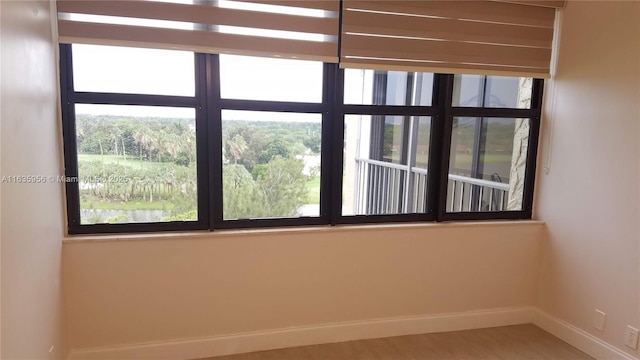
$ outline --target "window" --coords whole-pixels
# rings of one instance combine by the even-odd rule
[[[531,101],[533,78],[497,76],[465,75],[454,75],[454,82],[453,106],[462,107],[512,108],[527,109],[531,108]]]
[[[428,210],[429,159],[431,136],[432,116],[437,113],[432,104],[434,81],[434,74],[393,71],[379,71],[346,69],[344,73],[343,139],[344,145],[342,188],[342,222],[374,221],[391,217],[407,221],[433,219],[433,212]]]
[[[222,110],[223,168],[223,216],[225,220],[230,219],[318,217],[320,200],[320,159],[322,119],[321,114],[313,114],[252,111]]]
[[[396,71],[381,71],[365,70],[348,69],[344,70],[345,84],[344,104],[351,104],[374,105],[400,105],[423,106],[430,106],[432,101],[433,81],[434,74],[428,73],[416,73]]]
[[[186,230],[400,221],[530,218],[541,99],[542,79],[347,69],[317,61],[206,54],[178,51],[63,44],[61,48],[61,76],[69,233],[86,233]]]
[[[82,224],[111,223],[164,222],[174,220],[197,221],[197,162],[195,128],[195,111],[191,108],[115,105],[75,104],[78,172],[80,204],[80,219]]]
[[[524,171],[526,166],[527,151],[530,126],[529,119],[457,117],[453,121],[453,126],[449,172],[447,210],[453,212],[523,210]]]
[[[75,91],[86,92],[119,93],[188,96],[194,97],[195,90],[194,54],[190,52],[108,46],[73,44],[73,83]]]
[[[426,213],[426,197],[431,119],[427,116],[396,116],[346,115],[344,123],[344,136],[345,140],[343,173],[342,216],[359,215],[380,215]]]
[[[270,58],[259,58],[246,56],[228,55],[220,55],[220,76],[221,98],[228,99],[300,102],[322,103],[322,79],[323,66],[321,62]]]
[[[447,136],[448,164],[445,180],[443,171],[441,184],[442,188],[440,198],[444,208],[441,219],[527,218],[531,216],[533,182],[540,118],[542,80],[515,77],[468,75],[455,75],[453,80],[452,101],[447,127],[452,132]]]

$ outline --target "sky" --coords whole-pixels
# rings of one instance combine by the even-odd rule
[[[73,44],[74,87],[76,91],[84,91],[189,96],[195,96],[194,53],[181,51]],[[221,79],[221,94],[223,98],[236,99],[311,102],[318,103],[322,101],[322,62],[229,55],[220,55]],[[94,105],[77,107],[76,111],[80,113],[143,116],[161,116],[184,117],[185,109],[177,109],[162,107],[111,106]],[[243,115],[249,120],[269,120],[270,116],[258,116],[254,113],[233,112],[234,115]],[[296,121],[293,117],[287,116],[292,121]]]
[[[73,44],[74,84],[76,91],[84,91],[189,96],[195,96],[194,65],[194,53],[183,51]],[[322,102],[322,62],[229,55],[220,55],[221,77],[221,94],[223,98],[236,99],[311,102]],[[122,106],[111,106],[94,105],[76,107],[78,113],[149,116],[192,117],[192,111],[162,107]],[[194,30],[194,23],[76,14],[61,15],[72,20],[182,29]],[[222,7],[317,17],[328,16],[325,11],[222,0],[218,0],[218,6]],[[323,35],[286,32],[224,26],[218,26],[217,31],[231,33],[260,36],[299,38],[315,41],[323,41]],[[290,121],[309,121],[309,117],[270,113],[240,112],[226,112],[226,116],[236,116],[249,120],[265,120],[286,118]],[[192,3],[192,0],[161,0],[171,2]]]

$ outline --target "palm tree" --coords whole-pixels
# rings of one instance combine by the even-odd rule
[[[143,159],[142,161],[143,153],[143,148],[145,148],[150,157],[150,149],[155,141],[155,140],[151,134],[151,131],[144,123],[136,128],[133,134],[134,139],[138,145],[139,151],[139,158],[142,169],[143,165]]]
[[[112,124],[107,128],[109,132],[109,141],[113,141],[114,147],[114,155],[119,155],[118,150],[118,141],[121,137],[122,133],[121,129],[119,128],[117,124]]]
[[[227,140],[227,144],[229,151],[229,155],[233,160],[235,165],[237,162],[248,148],[247,144],[243,136],[237,135],[231,139]]]
[[[179,140],[183,147],[182,151],[184,151],[188,154],[189,160],[189,164],[193,163],[196,151],[195,133],[191,131],[186,131],[181,134]]]

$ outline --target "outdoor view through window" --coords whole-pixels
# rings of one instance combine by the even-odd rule
[[[85,224],[181,221],[197,220],[197,186],[195,109],[174,107],[77,104],[75,110],[81,222]],[[223,213],[225,219],[319,216],[320,184],[321,114],[226,110],[221,111],[222,123],[223,185]],[[184,52],[83,45],[73,45],[75,91],[193,96],[195,92],[193,53]],[[220,59],[221,75],[220,86],[222,99],[318,103],[322,101],[322,63],[318,62],[222,55]]]
[[[320,188],[320,161],[322,122],[322,114],[305,113],[227,110],[222,109],[223,170],[223,219],[271,218],[278,217],[319,216]],[[321,62],[228,55],[220,55],[220,90],[222,99],[317,103],[322,102],[322,91],[323,67]]]
[[[148,222],[197,219],[197,195],[195,117],[195,109],[135,106],[77,104],[76,109],[76,127],[81,218],[83,223]]]
[[[225,219],[313,216],[319,216],[320,186],[320,158],[321,114],[280,113],[222,110],[223,142],[223,214]]]
[[[333,100],[322,98],[336,89],[324,88],[326,64],[315,61],[230,55],[211,57],[206,70],[219,71],[219,83],[196,78],[196,55],[191,52],[73,44],[74,130],[77,153],[80,224],[145,223],[201,220],[207,212],[230,224],[237,220],[287,218],[320,218],[321,180],[321,172],[323,117]],[[344,71],[344,110],[333,119],[324,119],[325,124],[341,124],[343,143],[324,151],[324,155],[342,151],[343,169],[329,168],[342,173],[341,202],[335,206],[346,217],[377,215],[426,214],[432,209],[429,198],[432,183],[446,193],[446,203],[441,205],[447,213],[524,211],[525,180],[532,122],[532,78],[462,75],[448,77],[453,86],[451,129],[451,148],[440,149],[435,140],[443,121],[433,100],[434,85],[447,77],[430,73],[348,69]],[[445,150],[450,155],[446,185],[431,178],[434,157]],[[197,183],[207,177],[212,176],[210,184]],[[207,106],[201,93],[213,100]],[[196,96],[196,85],[206,89]],[[207,124],[209,132],[196,128]],[[208,189],[212,196],[204,202]],[[212,142],[221,148],[210,149]]]
[[[75,108],[76,118],[75,124],[78,166],[81,224],[152,222],[197,219],[197,193],[195,108],[77,104]],[[134,93],[162,95],[195,96],[194,54],[187,52],[86,45],[73,45],[74,86],[76,91],[90,91],[110,93]]]

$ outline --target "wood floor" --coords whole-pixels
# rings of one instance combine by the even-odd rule
[[[534,325],[520,325],[442,333],[437,333],[355,341],[299,347],[210,358],[210,360],[433,360],[460,360],[518,360],[522,359],[539,360],[549,359],[558,360],[573,360],[594,359]]]

